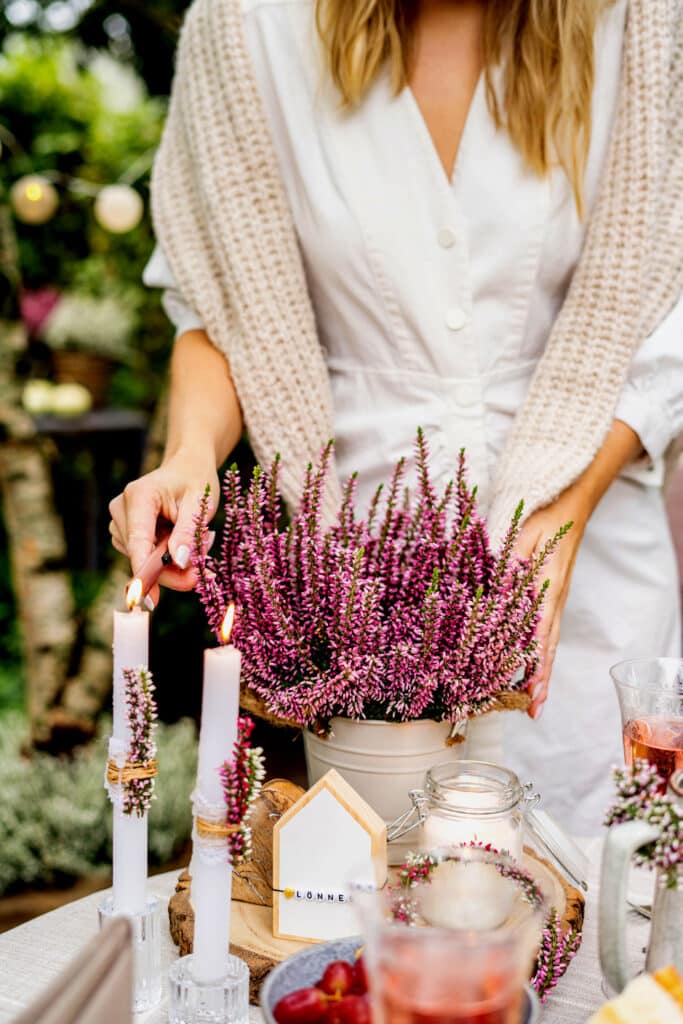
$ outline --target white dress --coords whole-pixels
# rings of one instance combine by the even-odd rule
[[[394,98],[383,75],[357,111],[344,114],[322,74],[310,0],[243,0],[247,39],[306,266],[309,287],[333,388],[337,467],[342,478],[358,470],[358,496],[363,506],[399,456],[410,455],[418,424],[429,434],[435,474],[442,483],[452,475],[456,453],[464,445],[485,512],[494,468],[561,305],[580,252],[587,224],[578,219],[569,183],[560,169],[544,180],[527,171],[505,133],[494,129],[480,80],[469,111],[452,179],[448,181],[410,89]],[[618,709],[608,675],[609,666],[628,657],[678,654],[681,635],[676,567],[662,499],[662,453],[683,426],[683,302],[678,305],[637,353],[616,414],[638,433],[649,456],[626,470],[613,484],[589,523],[576,565],[547,705],[540,721],[507,714],[504,762],[541,788],[545,806],[577,834],[597,831],[611,792],[608,767],[622,758]],[[616,0],[597,31],[592,140],[585,186],[589,210],[595,201],[616,107],[627,0]],[[161,250],[157,249],[144,275],[147,284],[165,288],[164,304],[179,333],[202,324],[180,295]],[[490,753],[483,736],[496,730],[490,722],[468,753]]]

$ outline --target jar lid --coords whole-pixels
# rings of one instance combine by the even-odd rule
[[[524,797],[524,789],[517,775],[512,771],[494,763],[464,759],[453,762],[447,762],[433,767],[426,772],[425,790],[431,803],[448,814],[461,814],[481,816],[496,815],[510,811],[516,807]]]

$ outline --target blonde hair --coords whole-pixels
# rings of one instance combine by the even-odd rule
[[[559,162],[572,185],[579,213],[583,214],[583,184],[591,133],[591,105],[594,75],[594,34],[599,14],[611,0],[487,0],[482,41],[487,102],[496,126],[505,129],[529,168],[543,177]],[[410,67],[412,32],[416,6],[415,0],[316,0],[316,20],[331,75],[345,106],[356,106],[363,98],[384,65],[388,65],[393,90],[398,93],[406,84]],[[495,66],[503,67],[502,90],[497,94],[491,75]]]

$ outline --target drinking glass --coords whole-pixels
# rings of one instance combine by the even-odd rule
[[[351,884],[351,895],[359,915],[365,942],[365,953],[374,1017],[379,1024],[521,1024],[524,992],[548,907],[539,889],[516,877],[519,868],[513,859],[483,848],[462,846],[422,852],[412,860],[413,882],[408,888],[393,884],[378,892]]]
[[[621,714],[625,761],[630,766],[635,758],[645,759],[656,767],[664,780],[663,789],[675,770],[683,767],[683,660],[670,658],[629,660],[616,665],[609,671],[616,689]]]

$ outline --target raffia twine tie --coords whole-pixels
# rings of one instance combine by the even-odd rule
[[[107,764],[107,781],[111,784],[125,784],[137,779],[150,779],[155,778],[158,774],[158,761],[154,760],[144,763],[139,763],[126,761],[124,765],[120,767],[114,760],[109,760]]]
[[[195,821],[198,836],[201,838],[213,839],[226,838],[240,831],[241,827],[241,823],[231,824],[224,822],[215,822],[196,816]]]

